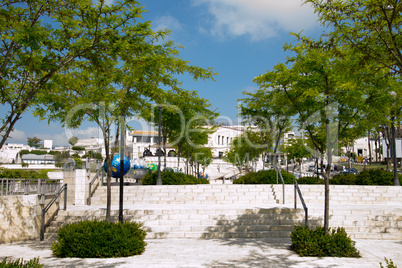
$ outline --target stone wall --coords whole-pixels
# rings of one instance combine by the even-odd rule
[[[49,203],[53,196],[46,196],[45,200],[42,205],[40,195],[19,195],[17,196],[4,196],[0,197],[0,243],[6,243],[29,240],[39,239],[40,235],[42,208]],[[50,172],[49,177],[52,179],[63,179],[63,183],[68,183],[67,201],[68,205],[86,205],[88,197],[88,187],[89,181],[95,174],[88,175],[85,169],[79,169],[66,172]],[[59,198],[59,203],[55,202],[46,214],[45,219],[46,224],[56,215],[60,206],[63,210],[64,202],[64,192]]]
[[[36,195],[19,195],[17,196],[4,196],[0,198],[0,243],[6,243],[29,240],[35,240],[40,238],[40,233],[42,206],[40,203],[40,196]],[[55,202],[48,212],[45,219],[46,222],[58,212],[58,204]],[[45,200],[45,204],[49,203],[52,197],[53,196],[47,196]],[[60,203],[63,204],[63,197],[60,198]]]

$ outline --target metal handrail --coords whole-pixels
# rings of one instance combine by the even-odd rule
[[[306,228],[308,225],[308,209],[306,205],[300,189],[298,184],[296,180],[294,186],[295,191],[294,192],[294,199],[295,209],[297,209],[297,194],[298,194],[304,209],[305,213],[305,224]]]
[[[58,202],[58,200],[62,192],[64,191],[64,210],[68,209],[67,208],[67,184],[64,184],[58,191],[55,195],[50,201],[42,210],[41,224],[40,241],[43,241],[44,239],[45,227],[45,215],[52,205],[56,202]]]
[[[279,167],[278,165],[276,169],[277,175],[277,177],[278,178],[278,173],[279,173],[282,183],[283,200],[283,204],[285,204],[285,183],[283,177],[279,168]],[[277,184],[278,183],[278,179],[277,180]]]
[[[91,205],[91,199],[92,195],[96,190],[99,185],[99,183],[95,186],[93,190],[92,189],[92,184],[93,186],[96,180],[96,178],[97,180],[102,173],[102,179],[103,177],[103,167],[101,166],[98,170],[96,174],[89,184],[89,192],[88,201],[88,205]]]
[[[16,178],[6,179],[2,178],[1,180],[0,196],[17,195],[41,194],[53,194],[57,192],[58,186],[60,183],[60,179],[34,179]],[[54,183],[48,183],[52,181]]]

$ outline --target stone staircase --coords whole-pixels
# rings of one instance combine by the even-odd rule
[[[402,187],[390,186],[359,186],[337,185],[330,185],[330,213],[329,225],[334,228],[339,227],[344,227],[351,238],[356,239],[379,239],[402,240]],[[315,219],[323,222],[324,208],[324,185],[299,185],[305,201],[309,209],[309,218]],[[286,204],[294,204],[294,185],[285,185],[285,200]],[[282,202],[282,186],[278,185],[273,185],[274,191],[279,193],[280,202]],[[300,200],[297,207],[301,207]]]
[[[300,209],[295,209],[282,206],[274,196],[272,185],[197,185],[195,186],[128,186],[124,188],[124,220],[142,222],[147,232],[147,239],[158,238],[281,238],[288,237],[293,230],[295,224],[304,222],[304,211]],[[55,238],[57,230],[66,223],[98,218],[96,219],[105,219],[106,187],[99,187],[91,201],[93,205],[78,209],[71,209],[59,212],[56,218],[46,230],[45,238]],[[118,211],[119,191],[118,187],[112,187],[112,212],[113,220],[118,221]]]
[[[298,209],[294,209],[294,185],[285,185],[285,205],[282,204],[283,198],[281,185],[238,185],[227,184],[223,185],[159,186],[124,186],[124,220],[142,222],[148,232],[147,239],[160,238],[279,238],[288,237],[293,229],[295,224],[304,223],[304,211],[298,199]],[[402,187],[368,186],[340,186],[330,185],[330,227],[344,227],[351,239],[385,239],[402,240]],[[106,187],[102,186],[98,188],[92,199],[92,206],[85,206],[78,208],[71,207],[66,211],[60,211],[57,217],[46,230],[45,238],[55,238],[57,230],[66,223],[96,218],[100,220],[105,219]],[[309,209],[309,226],[322,225],[324,212],[324,185],[300,185],[301,191]],[[114,220],[118,220],[119,187],[112,187],[112,216]]]

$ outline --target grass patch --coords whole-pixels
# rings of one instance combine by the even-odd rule
[[[39,258],[35,258],[28,261],[24,261],[23,259],[18,259],[14,261],[10,260],[11,261],[7,261],[7,257],[0,262],[0,267],[3,268],[42,268],[43,266],[43,265],[39,263]]]

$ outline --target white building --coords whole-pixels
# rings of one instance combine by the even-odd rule
[[[211,148],[213,157],[219,157],[219,158],[223,157],[230,148],[230,145],[233,140],[247,129],[247,127],[239,125],[234,125],[236,126],[221,126],[217,127],[216,131],[209,136],[208,141],[207,148]]]
[[[3,146],[0,150],[0,163],[5,163],[9,164],[13,163],[17,163],[17,154],[22,150],[30,150],[31,148],[30,146],[22,144],[18,144],[8,143],[10,144],[3,145]]]
[[[47,149],[51,149],[49,150],[53,149],[53,140],[44,140],[43,143],[43,147]]]

